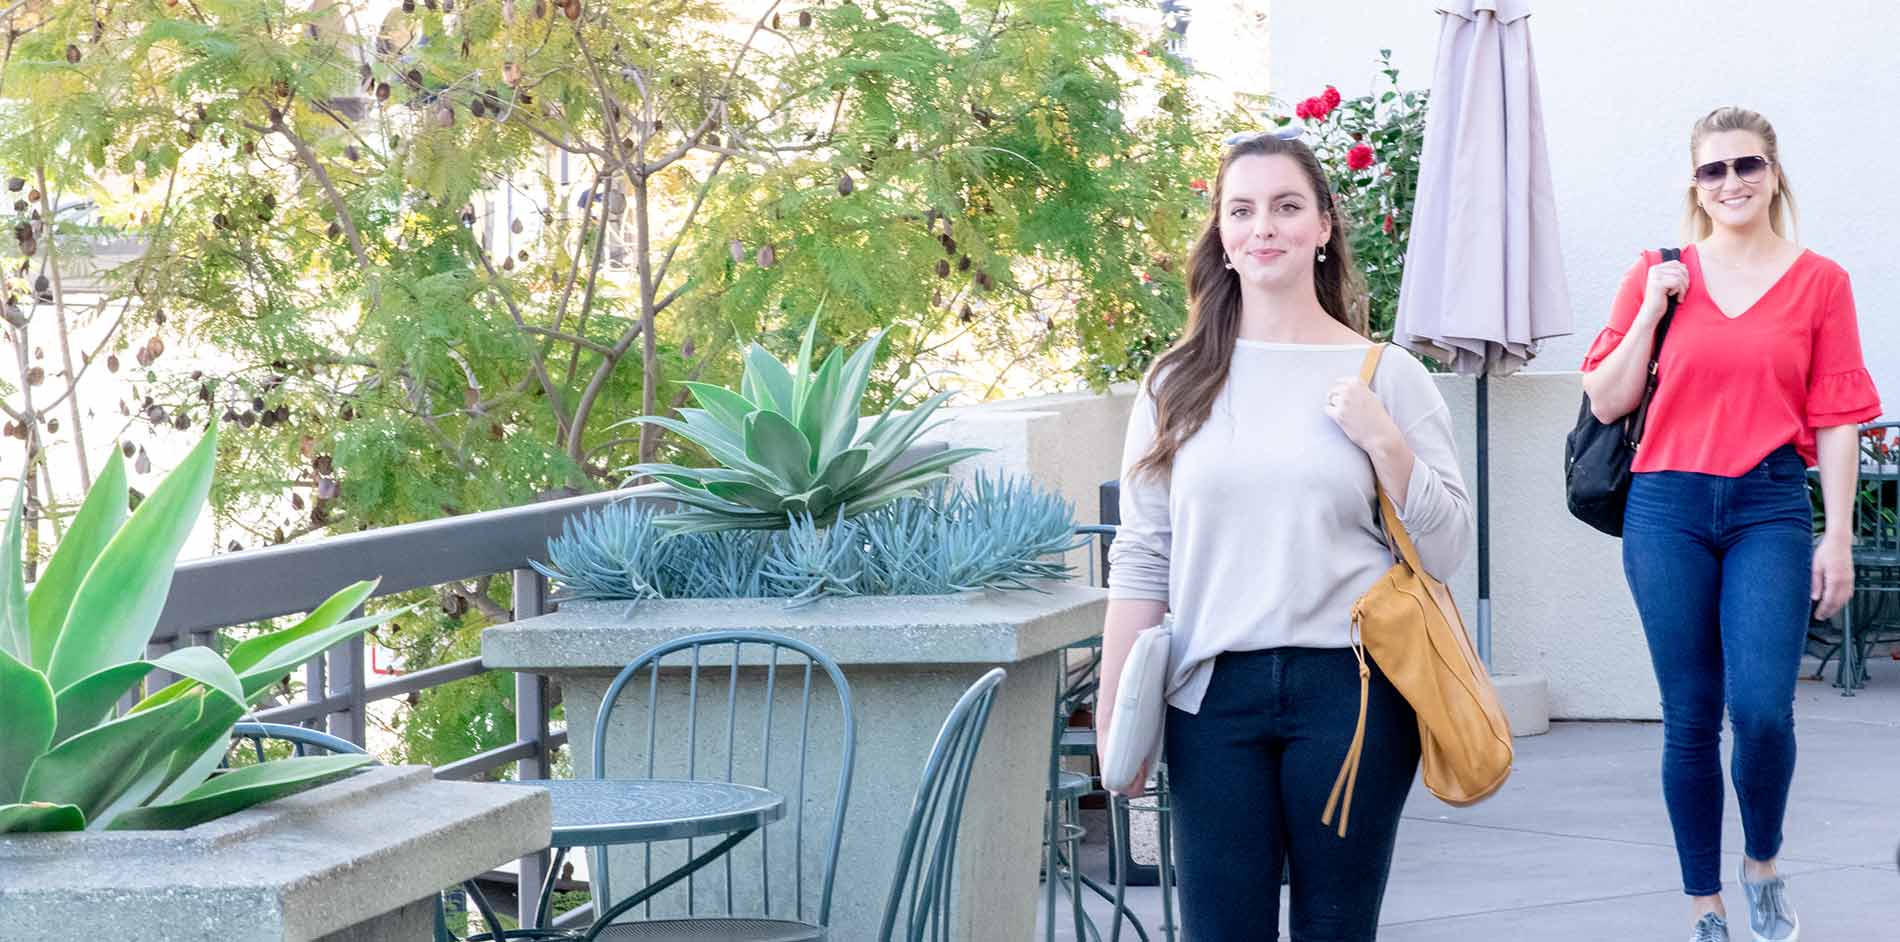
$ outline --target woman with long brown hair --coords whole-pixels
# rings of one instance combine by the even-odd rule
[[[1362,293],[1330,187],[1312,151],[1294,137],[1268,132],[1230,139],[1212,188],[1212,212],[1191,253],[1187,334],[1150,370],[1133,405],[1123,456],[1120,529],[1113,545],[1098,721],[1107,732],[1124,661],[1137,633],[1174,615],[1165,739],[1184,922],[1194,942],[1251,942],[1278,937],[1279,896],[1272,879],[1290,864],[1292,937],[1307,942],[1373,940],[1399,819],[1418,765],[1419,745],[1414,712],[1372,663],[1363,750],[1345,835],[1322,821],[1360,717],[1361,663],[1353,651],[1352,606],[1394,562],[1377,510],[1375,481],[1389,493],[1430,574],[1443,580],[1461,563],[1474,532],[1470,506],[1459,472],[1447,408],[1424,367],[1398,350],[1386,352],[1370,386],[1358,378],[1369,352]]]

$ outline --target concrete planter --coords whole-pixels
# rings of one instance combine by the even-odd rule
[[[967,686],[993,666],[1010,672],[995,705],[971,785],[959,851],[955,939],[1020,940],[1034,933],[1046,777],[1060,648],[1100,633],[1107,597],[1098,589],[1056,583],[1046,592],[985,592],[946,597],[832,599],[790,611],[778,600],[716,600],[565,604],[559,613],[486,629],[482,658],[489,667],[543,673],[561,682],[577,775],[592,775],[593,726],[606,688],[618,670],[657,643],[711,629],[758,629],[789,635],[813,644],[839,662],[851,687],[857,716],[857,761],[839,863],[830,936],[850,940],[874,940],[913,796],[932,742],[947,712]],[[814,696],[805,843],[808,865],[820,853],[832,795],[818,784],[836,782],[838,714],[829,697]],[[770,852],[775,913],[789,897],[795,856],[790,807],[785,820],[769,829],[769,852],[756,836],[737,849],[733,890],[741,911],[758,902],[760,853]],[[609,776],[646,776],[645,679],[618,706],[608,745]],[[727,662],[705,661],[699,729],[702,777],[724,777],[724,761],[709,754],[724,743]],[[750,728],[757,726],[766,672],[747,657],[739,674],[738,779],[755,782],[761,748]],[[644,876],[645,850],[629,849],[612,852],[615,895],[637,890]],[[725,869],[717,864],[703,872],[695,892],[701,904],[725,903]],[[773,739],[773,788],[781,790],[781,770],[793,769],[795,742]],[[796,715],[798,683],[780,676],[775,716]],[[684,911],[685,890],[675,887],[654,904],[655,917]],[[660,702],[668,726],[685,715],[682,698]],[[656,850],[654,874],[663,873],[683,848]],[[685,765],[660,761],[656,775],[684,776]]]
[[[546,848],[550,832],[550,802],[544,790],[435,780],[428,767],[374,767],[341,780],[183,831],[114,832],[0,836],[0,936],[23,939],[110,939],[143,942],[344,942],[426,942],[432,938],[434,894],[493,867]]]

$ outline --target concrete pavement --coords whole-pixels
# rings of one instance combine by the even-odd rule
[[[1661,726],[1653,723],[1562,722],[1547,735],[1517,740],[1517,768],[1505,789],[1484,804],[1461,810],[1442,805],[1420,786],[1408,803],[1382,917],[1383,942],[1472,942],[1476,940],[1679,940],[1687,937],[1687,912],[1660,788]],[[1803,680],[1797,689],[1798,759],[1781,860],[1809,942],[1900,939],[1900,876],[1895,869],[1896,842],[1900,842],[1900,663],[1875,662],[1869,687],[1848,699],[1829,683]],[[1739,917],[1743,906],[1735,878],[1743,837],[1731,785],[1727,796],[1724,875],[1729,912]],[[1130,890],[1131,905],[1151,929],[1161,921],[1158,890]],[[1088,908],[1106,930],[1107,906],[1091,897]],[[1106,848],[1097,847],[1085,871],[1099,875]],[[1075,938],[1060,919],[1056,939]],[[1748,939],[1745,920],[1734,935],[1738,942]]]

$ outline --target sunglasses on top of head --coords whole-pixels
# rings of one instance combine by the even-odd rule
[[[1694,181],[1704,189],[1717,189],[1726,182],[1731,168],[1744,183],[1753,184],[1763,181],[1771,162],[1762,155],[1749,155],[1727,160],[1711,161],[1695,168]]]
[[[1242,132],[1229,135],[1222,140],[1222,146],[1232,147],[1271,137],[1284,141],[1299,140],[1303,134],[1303,129],[1295,125],[1250,132]]]

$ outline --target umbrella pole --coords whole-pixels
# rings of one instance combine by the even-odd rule
[[[1487,670],[1491,669],[1491,596],[1490,583],[1488,433],[1488,374],[1482,370],[1477,376],[1476,391],[1477,545],[1478,585],[1476,642],[1479,655]]]

